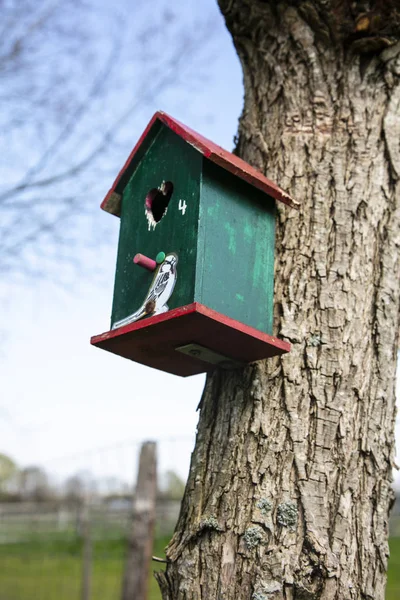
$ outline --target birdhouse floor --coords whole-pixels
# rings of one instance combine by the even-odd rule
[[[218,366],[226,368],[233,368],[290,351],[290,344],[223,315],[199,303],[193,303],[159,315],[138,321],[117,329],[92,337],[91,344],[126,358],[153,368],[184,377],[214,370]],[[201,355],[205,360],[199,359]]]

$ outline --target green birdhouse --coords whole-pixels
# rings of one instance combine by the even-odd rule
[[[297,206],[293,199],[254,168],[164,113],[157,111],[135,147],[102,204],[103,209],[121,218],[110,331],[92,338],[92,344],[148,366],[184,376],[211,370],[217,366],[231,368],[289,351],[291,345],[272,336],[274,271],[275,204],[278,200],[292,207]]]

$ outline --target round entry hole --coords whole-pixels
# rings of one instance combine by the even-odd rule
[[[149,191],[146,197],[145,204],[145,210],[147,219],[149,223],[149,227],[151,226],[155,227],[158,222],[165,216],[173,191],[173,183],[169,181],[167,182],[163,182],[158,188],[154,188]]]

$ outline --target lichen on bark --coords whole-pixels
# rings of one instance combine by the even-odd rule
[[[400,285],[400,85],[399,2],[370,2],[219,0],[243,68],[246,101],[240,121],[237,152],[301,202],[299,212],[278,206],[275,270],[274,333],[291,342],[292,350],[288,355],[231,372],[218,371],[208,377],[201,405],[197,438],[179,521],[167,552],[167,573],[158,575],[164,600],[247,600],[256,598],[317,600],[384,599],[388,550],[388,513],[392,498],[391,483],[394,443],[396,357],[398,344]],[[213,515],[222,531],[198,532],[203,515]],[[245,542],[246,530],[259,527],[263,541],[249,549]],[[259,508],[260,497],[274,500],[266,517]],[[281,506],[292,507],[290,527],[284,524]],[[388,45],[372,41],[386,37]]]

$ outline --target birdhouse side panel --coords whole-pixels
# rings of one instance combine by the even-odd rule
[[[159,253],[174,254],[177,258],[175,287],[162,309],[167,310],[192,303],[194,299],[194,292],[197,244],[199,200],[199,193],[202,156],[166,127],[161,127],[149,148],[138,164],[123,192],[119,241],[111,323],[112,327],[133,314],[145,305],[149,290],[154,283],[157,271],[151,272],[133,263],[133,259],[138,253],[155,260]],[[151,309],[146,309],[147,313],[142,316],[151,316]]]
[[[199,302],[221,313],[268,334],[272,334],[273,310],[275,224],[275,203],[273,199],[204,158],[203,166],[200,209],[200,221],[198,241],[198,255],[195,298]]]

